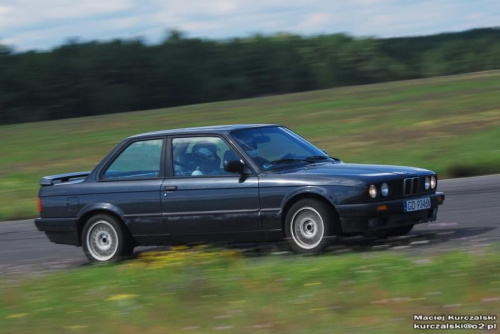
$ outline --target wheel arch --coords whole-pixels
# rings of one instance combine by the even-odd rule
[[[133,237],[128,227],[124,222],[123,215],[119,209],[115,209],[109,206],[105,207],[101,206],[94,206],[82,212],[77,221],[77,231],[78,245],[76,246],[81,246],[81,239],[84,227],[86,222],[93,216],[100,214],[105,214],[114,217],[121,224],[125,231],[129,234],[132,239]]]
[[[282,207],[281,214],[281,221],[283,232],[285,231],[286,215],[287,217],[288,212],[293,205],[299,201],[305,199],[315,199],[321,201],[326,204],[332,209],[332,211],[336,216],[340,223],[340,217],[338,212],[335,206],[335,202],[332,196],[326,196],[325,192],[311,191],[304,191],[302,192],[298,192],[286,198]]]

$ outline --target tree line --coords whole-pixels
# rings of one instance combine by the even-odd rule
[[[282,33],[270,36],[257,35],[250,37],[225,40],[210,40],[186,37],[178,31],[171,31],[161,44],[149,45],[140,40],[115,40],[108,42],[70,42],[48,51],[15,52],[7,46],[0,46],[0,124],[4,124],[86,116],[252,97],[336,87],[495,69],[500,69],[500,29],[488,28],[461,32],[418,37],[390,38],[357,38],[344,34],[321,35],[308,37]]]

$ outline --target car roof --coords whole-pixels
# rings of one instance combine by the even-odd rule
[[[148,137],[152,137],[168,135],[200,134],[209,134],[228,133],[236,130],[240,130],[254,128],[274,126],[280,126],[276,124],[235,124],[233,125],[222,125],[199,127],[183,128],[157,131],[139,134],[132,136],[126,139]]]

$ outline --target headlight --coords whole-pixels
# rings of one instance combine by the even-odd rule
[[[431,178],[427,177],[425,179],[425,190],[429,190],[430,186],[430,179]]]
[[[436,187],[437,181],[436,177],[435,176],[431,176],[430,181],[430,185],[431,189],[434,189]]]
[[[377,190],[376,186],[372,184],[371,186],[370,184],[369,190],[369,194],[371,198],[375,198],[377,195]]]
[[[381,193],[384,197],[388,196],[389,192],[389,187],[387,183],[383,183],[381,186]]]

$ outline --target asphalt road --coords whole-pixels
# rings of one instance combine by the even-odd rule
[[[458,249],[473,250],[485,247],[496,241],[500,241],[500,174],[494,175],[458,179],[442,180],[438,185],[438,190],[446,192],[446,199],[438,214],[438,220],[434,223],[417,225],[408,236],[386,239],[371,240],[360,238],[352,238],[343,240],[331,246],[330,252],[357,251],[399,251],[408,252],[419,255],[439,252],[452,249]],[[32,220],[0,222],[0,274],[34,273],[87,265],[87,261],[83,254],[81,249],[73,246],[57,245],[49,242],[43,233],[36,230]],[[147,248],[137,248],[136,253],[149,249]],[[273,245],[263,249],[274,249],[278,246]]]

